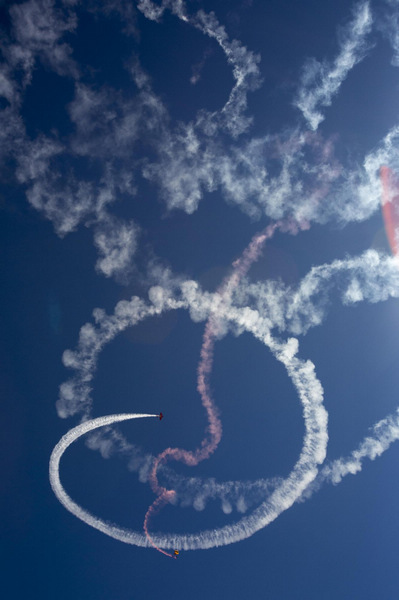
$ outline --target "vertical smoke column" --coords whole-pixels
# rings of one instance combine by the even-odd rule
[[[186,450],[179,448],[167,448],[155,458],[149,479],[152,489],[158,497],[148,509],[144,519],[144,530],[148,540],[155,549],[167,556],[177,558],[156,546],[149,533],[149,526],[151,518],[157,514],[165,504],[169,502],[175,494],[174,490],[169,490],[159,485],[157,474],[159,465],[164,464],[168,461],[173,460],[179,461],[189,466],[194,466],[206,459],[216,450],[222,435],[222,425],[217,413],[217,409],[213,401],[210,389],[209,380],[213,365],[214,345],[219,333],[219,322],[217,316],[211,315],[206,323],[197,374],[197,386],[201,399],[202,404],[206,411],[208,420],[205,436],[201,443],[200,447],[193,451]],[[272,237],[277,227],[281,227],[280,222],[269,226],[263,231],[255,235],[241,257],[234,262],[232,273],[226,277],[217,291],[222,304],[230,301],[232,294],[242,277],[246,275],[251,265],[259,256],[266,240]]]
[[[399,183],[390,168],[386,166],[382,166],[380,170],[380,177],[382,185],[382,209],[386,233],[392,252],[395,256],[398,255],[399,247]]]

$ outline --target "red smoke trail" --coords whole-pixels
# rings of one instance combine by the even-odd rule
[[[179,448],[167,448],[155,458],[149,478],[152,489],[158,496],[148,509],[144,521],[144,530],[147,538],[153,547],[165,555],[175,559],[172,554],[166,552],[155,545],[148,531],[150,521],[175,494],[175,490],[169,490],[159,485],[157,474],[158,466],[172,459],[179,461],[189,466],[194,466],[207,458],[216,450],[222,435],[222,425],[217,413],[217,409],[212,398],[209,383],[209,377],[212,370],[215,340],[219,332],[217,317],[211,315],[206,323],[200,355],[200,360],[197,372],[197,389],[200,394],[202,404],[206,411],[208,420],[208,425],[206,429],[206,434],[199,447],[194,451],[190,451]],[[234,262],[232,273],[226,277],[217,291],[222,302],[228,302],[234,290],[242,277],[246,275],[251,265],[259,256],[266,240],[271,238],[277,228],[296,232],[298,229],[279,222],[269,226],[263,231],[255,235],[239,259]]]
[[[398,246],[399,230],[399,183],[397,179],[390,168],[386,166],[382,166],[380,169],[380,177],[382,185],[382,209],[387,237],[393,254],[398,255],[399,250]]]

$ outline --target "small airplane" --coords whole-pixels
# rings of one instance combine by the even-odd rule
[[[174,558],[176,559],[179,554],[179,551],[178,550],[174,550]]]
[[[161,421],[162,420],[164,416],[162,412],[159,414],[159,420]]]

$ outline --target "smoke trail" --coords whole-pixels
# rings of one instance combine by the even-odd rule
[[[325,482],[337,483],[345,474],[358,472],[364,458],[375,458],[399,437],[399,421],[397,415],[379,422],[371,433],[351,455],[328,465],[317,475],[318,465],[324,462],[327,443],[327,414],[323,406],[323,390],[316,376],[313,363],[297,358],[298,342],[294,337],[285,342],[278,341],[271,333],[278,323],[266,301],[268,295],[282,307],[283,312],[287,311],[281,331],[295,331],[299,334],[306,332],[310,327],[322,322],[326,314],[325,298],[319,296],[339,274],[339,282],[343,304],[355,304],[361,301],[375,302],[399,297],[399,272],[395,258],[370,250],[359,256],[313,267],[296,290],[281,288],[282,296],[278,295],[273,287],[255,288],[249,291],[260,301],[256,309],[249,307],[245,294],[240,300],[241,306],[230,303],[228,293],[222,298],[223,284],[217,294],[203,293],[196,283],[187,281],[181,283],[178,301],[173,296],[173,291],[159,286],[151,289],[150,298],[152,306],[137,298],[119,303],[113,315],[107,316],[104,312],[96,311],[97,328],[85,326],[74,361],[74,365],[85,364],[88,371],[84,371],[84,382],[92,378],[98,354],[105,345],[126,327],[166,310],[189,309],[194,320],[204,319],[206,315],[220,325],[231,325],[236,332],[247,331],[269,348],[275,358],[283,364],[297,391],[303,410],[305,430],[303,446],[299,459],[286,479],[277,481],[271,494],[265,490],[262,502],[254,512],[231,525],[217,529],[190,534],[167,533],[151,535],[151,541],[144,534],[119,528],[97,519],[91,515],[83,520],[108,535],[125,543],[146,547],[153,545],[163,549],[178,548],[189,550],[205,549],[237,542],[249,537],[267,525],[299,499],[303,499]],[[236,269],[242,267],[244,272],[251,259],[260,249],[263,241],[257,237],[258,244],[253,243],[253,255],[247,248],[249,262],[245,262],[244,255],[233,265]],[[165,490],[164,499],[168,503],[172,498],[173,490]],[[162,499],[157,499],[154,514],[164,506]],[[88,514],[74,504],[74,515]],[[225,484],[219,484],[222,492]],[[176,477],[171,485],[176,486]],[[232,275],[224,281],[231,281]],[[315,323],[315,313],[319,316]]]
[[[68,447],[81,436],[95,429],[123,421],[141,418],[158,418],[157,414],[117,414],[106,416],[83,422],[66,433],[55,446],[50,457],[49,468],[49,477],[51,486],[56,496],[63,506],[74,515],[92,527],[118,540],[123,541],[132,540],[128,543],[139,545],[144,545],[140,539],[141,535],[136,538],[134,533],[121,529],[114,525],[107,523],[96,517],[75,503],[66,492],[60,480],[59,471],[59,466],[61,458]]]
[[[220,332],[219,321],[215,315],[211,315],[206,323],[200,355],[200,360],[197,372],[197,389],[200,395],[202,404],[206,411],[208,420],[206,434],[199,447],[194,452],[178,448],[168,448],[156,457],[149,478],[152,489],[158,496],[145,515],[144,524],[144,531],[151,544],[160,552],[168,556],[174,557],[160,548],[154,543],[149,533],[149,525],[152,517],[156,515],[161,509],[175,494],[175,490],[169,490],[159,485],[157,474],[158,467],[171,459],[182,462],[188,466],[194,466],[206,459],[215,451],[222,437],[222,425],[217,413],[217,409],[212,398],[209,382],[209,378],[212,371],[215,341]],[[255,235],[241,257],[233,263],[233,272],[227,276],[216,293],[220,298],[220,303],[226,304],[230,301],[232,293],[241,279],[248,271],[251,265],[258,257],[266,240],[272,237],[280,223],[276,223],[269,226],[263,231]]]
[[[345,28],[341,29],[340,36],[341,43],[339,53],[333,62],[329,64],[327,61],[319,62],[314,59],[308,61],[304,68],[301,85],[294,103],[301,111],[312,130],[316,131],[320,123],[324,120],[324,116],[320,109],[331,105],[332,101],[351,69],[365,57],[368,47],[366,39],[372,29],[373,19],[368,0],[355,5],[353,10],[354,18]]]
[[[399,229],[398,211],[399,189],[398,182],[395,178],[391,169],[385,165],[380,168],[380,175],[382,186],[382,208],[386,232],[387,236],[392,252],[396,256],[399,251],[398,229]]]
[[[303,408],[305,431],[303,445],[298,461],[286,479],[278,481],[272,494],[267,497],[253,513],[233,524],[217,529],[207,530],[192,534],[179,534],[169,533],[147,536],[109,524],[89,514],[67,497],[65,503],[69,510],[90,525],[108,535],[125,543],[146,547],[152,545],[160,549],[181,548],[187,550],[205,549],[235,543],[251,536],[274,520],[297,500],[317,475],[317,466],[325,460],[327,441],[327,414],[323,406],[323,390],[315,374],[314,365],[297,357],[298,343],[293,337],[286,342],[280,342],[272,337],[269,325],[248,307],[244,309],[236,308],[225,302],[221,303],[219,294],[211,304],[206,295],[196,294],[194,282],[186,282],[191,285],[182,285],[183,300],[175,301],[161,288],[154,288],[151,297],[157,308],[146,307],[135,297],[130,303],[124,302],[118,304],[115,315],[109,317],[96,312],[100,326],[100,340],[94,343],[95,337],[94,327],[90,331],[90,348],[97,353],[102,346],[130,323],[135,323],[151,314],[158,314],[166,309],[192,308],[199,300],[203,302],[206,311],[222,320],[236,324],[240,328],[251,333],[270,349],[275,358],[283,364],[297,391]],[[259,233],[235,266],[244,274],[259,251],[266,238]],[[161,492],[153,507],[155,514],[173,495],[175,491],[159,488]],[[88,364],[91,373],[96,361],[90,360]],[[58,456],[52,457],[52,463],[59,461],[60,454],[58,449]],[[57,497],[63,498],[59,481]],[[100,420],[103,425],[108,421]],[[188,458],[193,453],[187,452]],[[54,475],[51,480],[57,481]],[[146,522],[148,530],[148,515]]]
[[[308,487],[298,501],[304,501],[308,499],[326,483],[339,484],[345,476],[350,474],[354,475],[362,470],[363,463],[364,459],[374,460],[385,452],[395,441],[399,440],[399,407],[395,412],[376,423],[371,429],[372,434],[364,437],[359,446],[346,457],[341,457],[332,461],[324,466],[316,478]]]

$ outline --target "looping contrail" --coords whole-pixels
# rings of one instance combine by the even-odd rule
[[[325,460],[327,441],[327,413],[324,408],[322,387],[315,374],[313,363],[297,358],[298,341],[290,338],[286,343],[272,337],[269,327],[259,329],[256,319],[248,319],[247,311],[235,310],[231,304],[231,295],[236,286],[259,254],[265,241],[272,236],[276,228],[295,231],[294,227],[281,223],[275,223],[254,237],[242,255],[233,265],[233,272],[223,283],[218,292],[218,300],[211,311],[205,331],[198,373],[198,386],[203,404],[207,411],[208,421],[207,435],[199,447],[193,452],[171,447],[156,458],[151,475],[151,483],[158,496],[145,515],[144,527],[146,535],[108,523],[92,515],[79,506],[67,495],[59,480],[59,464],[62,454],[74,440],[95,428],[133,418],[146,417],[158,417],[158,415],[112,415],[84,422],[67,433],[55,447],[50,460],[50,482],[57,497],[68,510],[92,527],[122,542],[143,547],[153,546],[165,555],[173,556],[162,549],[180,548],[186,550],[206,549],[238,542],[249,537],[274,520],[297,500],[317,475],[317,467]],[[212,399],[208,382],[212,367],[213,347],[223,320],[234,322],[251,333],[270,349],[275,358],[283,364],[297,391],[302,405],[305,429],[303,445],[299,458],[287,478],[278,482],[274,490],[253,513],[232,524],[217,529],[205,530],[192,534],[159,533],[150,535],[148,531],[149,519],[171,500],[176,492],[159,486],[157,478],[157,467],[170,457],[194,465],[208,457],[216,448],[221,436],[221,428]],[[185,306],[184,302],[175,304],[173,308]]]
[[[168,447],[155,458],[149,479],[153,491],[157,494],[157,498],[149,507],[144,519],[144,530],[147,538],[153,547],[160,552],[172,558],[172,554],[166,552],[155,544],[149,532],[150,521],[175,494],[175,490],[169,490],[159,485],[157,473],[159,465],[163,464],[172,459],[183,463],[188,466],[195,466],[212,455],[218,446],[222,436],[222,426],[212,396],[209,383],[209,378],[212,371],[215,341],[219,332],[219,318],[212,313],[206,324],[205,328],[197,373],[197,389],[200,395],[202,404],[206,411],[208,420],[208,424],[205,437],[202,441],[200,447],[193,451],[177,448]],[[216,292],[222,304],[228,303],[234,290],[248,271],[251,265],[259,256],[266,240],[271,238],[278,227],[282,225],[278,222],[268,226],[265,230],[254,235],[250,243],[241,256],[233,264],[233,271],[224,280]]]
[[[292,337],[283,342],[272,335],[274,321],[266,316],[262,303],[256,308],[249,308],[246,296],[237,299],[243,306],[233,304],[228,296],[214,295],[213,302],[194,285],[182,286],[182,295],[178,301],[159,288],[154,288],[150,298],[153,304],[146,305],[137,298],[118,305],[113,316],[108,317],[99,315],[100,337],[85,356],[91,378],[95,364],[95,356],[104,345],[127,326],[136,324],[139,320],[162,312],[181,308],[197,310],[201,302],[204,312],[219,325],[224,322],[239,332],[247,331],[268,348],[272,354],[285,368],[298,394],[302,407],[305,429],[302,449],[296,463],[287,477],[276,482],[271,493],[264,491],[263,500],[256,510],[232,524],[216,529],[180,534],[168,532],[146,535],[107,523],[95,517],[74,503],[61,486],[58,473],[61,455],[74,439],[96,427],[135,417],[137,415],[116,415],[85,422],[64,436],[54,450],[50,464],[50,480],[55,493],[66,508],[89,525],[122,542],[143,547],[155,546],[162,549],[200,550],[235,543],[249,537],[269,524],[297,501],[305,499],[324,482],[338,483],[345,475],[360,471],[364,459],[374,460],[399,438],[399,425],[398,412],[375,424],[372,431],[348,457],[339,459],[317,471],[325,459],[328,439],[327,426],[327,413],[323,405],[323,389],[316,375],[313,362],[298,358],[299,341]],[[363,255],[314,267],[302,281],[297,291],[285,291],[285,302],[290,307],[283,330],[299,334],[320,323],[324,317],[316,300],[321,290],[338,275],[346,276],[342,294],[343,304],[356,304],[362,300],[373,302],[399,297],[399,275],[396,258],[382,255],[373,250],[368,250]],[[174,491],[162,488],[154,504],[154,515],[167,502],[171,502]],[[243,265],[244,254],[233,266]],[[172,448],[171,457],[177,452],[181,450]],[[315,312],[320,320],[316,322],[313,317]],[[75,358],[75,365],[83,362]],[[275,294],[271,288],[266,294]],[[211,441],[214,431],[209,431]],[[94,333],[89,331],[91,341]],[[148,531],[148,513],[146,523]]]
[[[143,536],[134,537],[134,533],[117,527],[117,526],[107,523],[96,517],[75,503],[65,490],[60,480],[59,471],[60,460],[63,454],[72,443],[85,434],[95,429],[116,423],[128,420],[142,418],[158,418],[158,414],[147,414],[128,413],[124,414],[115,414],[101,417],[84,422],[70,430],[63,436],[53,449],[50,459],[49,466],[49,477],[51,486],[56,496],[63,506],[74,515],[92,527],[116,539],[129,543],[140,545],[144,545],[140,539],[138,539]]]

